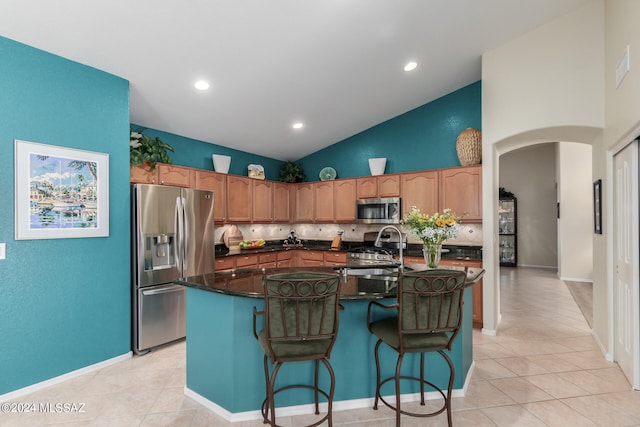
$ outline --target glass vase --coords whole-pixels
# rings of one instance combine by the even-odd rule
[[[428,268],[433,269],[438,268],[441,258],[442,248],[442,244],[425,244],[423,248],[423,253],[426,264]]]

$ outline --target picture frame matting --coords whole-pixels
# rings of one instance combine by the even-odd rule
[[[102,237],[107,237],[109,233],[109,154],[18,140],[15,140],[15,240]]]

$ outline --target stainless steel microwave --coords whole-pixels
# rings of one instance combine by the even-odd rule
[[[386,224],[399,224],[401,221],[401,199],[397,197],[385,198],[359,199],[358,198],[356,208],[356,221],[360,223],[377,224],[375,223]]]

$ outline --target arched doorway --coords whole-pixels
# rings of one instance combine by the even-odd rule
[[[483,265],[485,270],[483,294],[484,322],[483,334],[494,335],[498,333],[500,313],[499,277],[498,238],[498,221],[497,208],[499,181],[499,172],[500,156],[511,151],[537,144],[562,141],[590,144],[601,136],[601,129],[590,127],[556,127],[534,130],[510,136],[494,143],[485,139],[483,144]]]

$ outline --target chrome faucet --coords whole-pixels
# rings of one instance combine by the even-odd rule
[[[404,243],[404,239],[402,234],[398,227],[391,225],[387,225],[382,228],[379,232],[374,243],[374,246],[379,247],[380,245],[380,240],[382,235],[385,230],[390,228],[394,230],[398,233],[399,237],[399,263],[400,261],[399,269],[402,271],[404,268],[403,251]]]

